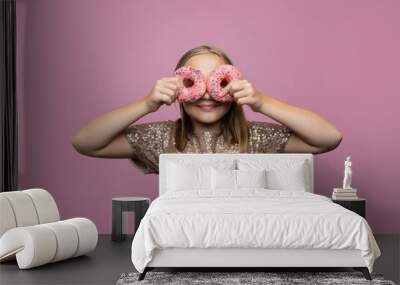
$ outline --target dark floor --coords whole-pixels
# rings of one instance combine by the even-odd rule
[[[83,256],[26,270],[19,270],[15,261],[0,264],[0,285],[13,284],[115,284],[121,274],[124,272],[135,271],[130,259],[131,237],[125,241],[120,243],[112,242],[109,235],[100,235],[98,245],[95,251],[87,256]],[[382,256],[375,261],[374,272],[384,274],[385,278],[393,281],[398,284],[400,276],[400,235],[376,235],[376,239],[382,252]]]

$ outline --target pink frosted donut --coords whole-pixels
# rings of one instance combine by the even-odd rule
[[[203,96],[206,90],[206,86],[204,77],[201,71],[192,67],[188,66],[183,66],[176,70],[174,74],[180,77],[182,81],[182,87],[177,92],[179,102],[193,102],[197,100]],[[193,84],[187,87],[184,82],[189,82]]]
[[[218,101],[223,102],[228,102],[233,101],[233,96],[229,93],[224,92],[223,88],[227,85],[230,81],[238,79],[242,79],[243,77],[241,73],[234,65],[225,64],[218,67],[210,74],[209,78],[206,83],[207,90],[211,97]],[[221,85],[222,81],[223,82],[227,83],[223,86]]]

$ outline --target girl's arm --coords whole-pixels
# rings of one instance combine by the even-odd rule
[[[103,114],[93,119],[77,131],[73,139],[72,143],[74,147],[79,153],[90,156],[116,158],[130,157],[132,154],[132,149],[124,138],[123,131],[125,129],[134,122],[143,116],[149,113],[150,111],[144,98],[130,104]]]
[[[263,101],[259,110],[259,112],[264,114],[269,117],[270,117],[293,130],[294,134],[291,135],[283,152],[297,153],[295,152],[316,153],[322,153],[332,150],[338,146],[342,139],[342,134],[336,127],[317,113],[288,104],[266,95],[262,95]]]
[[[147,96],[135,102],[130,104],[105,113],[91,120],[84,126],[78,130],[74,136],[72,143],[75,149],[80,153],[89,156],[108,158],[128,158],[132,156],[133,152],[132,148],[125,137],[124,130],[140,118],[151,112],[154,112],[163,104],[171,105],[176,99],[176,92],[179,83],[176,77],[158,79],[153,88]]]
[[[321,153],[329,151],[337,147],[340,143],[342,139],[342,134],[336,127],[321,116],[311,111],[299,108],[289,104],[280,101],[264,94],[255,89],[253,85],[248,80],[245,79],[241,80],[233,80],[224,87],[225,91],[233,94],[233,99],[240,105],[246,104],[250,106],[253,111],[262,113],[288,127],[293,131],[282,152],[298,153],[296,152],[313,153]]]

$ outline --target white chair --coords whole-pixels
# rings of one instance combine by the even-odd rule
[[[98,239],[98,232],[94,223],[88,219],[84,218],[76,218],[60,221],[60,215],[56,204],[53,198],[49,192],[43,189],[38,188],[19,191],[4,192],[0,193],[0,262],[16,259],[20,269],[26,269],[83,255],[95,249]]]

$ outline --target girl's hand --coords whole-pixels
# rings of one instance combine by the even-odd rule
[[[232,94],[235,102],[240,105],[246,104],[249,105],[254,112],[259,112],[263,103],[264,95],[256,90],[250,82],[246,80],[232,80],[228,85],[224,87],[227,91]]]
[[[156,81],[156,83],[152,89],[149,93],[144,99],[151,112],[157,111],[162,104],[170,105],[176,100],[177,96],[177,91],[181,84],[179,78],[175,76],[176,77],[165,77],[160,79]]]

